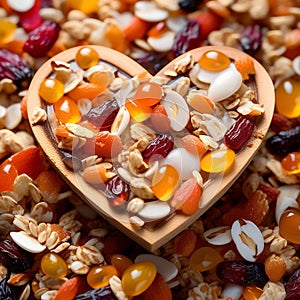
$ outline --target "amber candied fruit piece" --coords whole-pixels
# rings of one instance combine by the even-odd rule
[[[215,51],[211,50],[204,53],[200,58],[198,62],[201,68],[202,68],[209,71],[221,71],[227,68],[230,64],[230,60],[228,56],[223,53],[219,51]]]
[[[58,80],[54,78],[45,78],[41,83],[39,89],[39,94],[41,98],[48,103],[54,103],[58,101],[64,94],[64,85]]]
[[[75,58],[75,60],[79,67],[80,67],[83,69],[87,69],[92,67],[98,64],[100,58],[98,52],[94,49],[90,47],[83,47],[77,51]]]

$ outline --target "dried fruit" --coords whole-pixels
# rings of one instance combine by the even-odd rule
[[[12,80],[18,87],[22,87],[27,88],[33,76],[33,71],[29,65],[22,57],[17,54],[10,51],[4,49],[0,49],[0,80],[7,78]]]
[[[203,272],[208,271],[214,269],[217,265],[219,263],[224,260],[224,259],[216,249],[209,247],[201,247],[195,251],[190,258],[190,268],[195,271],[198,272]]]
[[[17,169],[11,164],[7,163],[8,164],[4,164],[0,165],[0,174],[1,178],[0,185],[0,192],[11,191],[13,190],[14,183],[15,179],[18,175]]]
[[[82,294],[77,295],[75,298],[75,300],[117,300],[117,299],[111,289],[110,286],[107,286],[97,289],[90,290]]]
[[[167,114],[166,110],[163,105],[159,104],[154,107],[154,108],[150,118],[151,118],[151,127],[155,130],[160,133],[167,132],[170,130],[170,121],[167,115]]]
[[[243,117],[239,117],[235,123],[231,126],[229,130],[225,133],[224,138],[225,145],[231,149],[236,150],[240,150],[246,143],[250,138],[251,137],[254,130],[254,123],[252,119],[250,119]]]
[[[203,0],[179,0],[178,3],[179,7],[183,10],[189,12],[191,12],[196,11],[199,5],[202,1]]]
[[[200,34],[201,28],[199,22],[195,20],[189,20],[186,25],[184,29],[176,34],[174,41],[174,44],[172,49],[174,57],[175,56],[176,57],[182,54],[199,46],[200,44]]]
[[[274,282],[278,282],[282,278],[286,271],[286,265],[285,261],[283,257],[275,254],[272,254],[266,259],[265,264],[265,269],[266,273],[270,280]]]
[[[145,149],[142,154],[144,159],[154,161],[159,160],[166,157],[170,152],[173,148],[174,144],[172,135],[166,134],[159,134],[151,141],[150,142]]]
[[[282,157],[287,155],[288,153],[296,151],[300,148],[300,126],[297,126],[289,130],[280,131],[279,133],[267,139],[266,144],[267,147],[270,152],[280,156]]]
[[[137,62],[150,72],[150,73],[154,75],[155,74],[165,66],[169,61],[168,56],[164,53],[162,53],[150,52],[139,58],[137,58]]]
[[[60,287],[55,297],[55,300],[72,300],[78,295],[83,293],[89,289],[89,287],[84,277],[76,276],[72,278],[63,283]],[[84,298],[79,298],[82,299],[86,299]],[[86,298],[89,299],[91,298]]]
[[[6,239],[2,241],[0,241],[0,261],[9,271],[17,273],[22,272],[29,268],[33,265],[33,259],[30,253],[29,253],[25,251],[15,244],[12,240]]]
[[[23,49],[24,51],[34,57],[42,57],[47,55],[47,53],[52,47],[56,41],[59,35],[60,29],[60,25],[54,21],[47,20],[43,22],[44,23],[29,33],[28,38],[25,43]]]
[[[128,199],[130,191],[130,189],[129,185],[125,182],[117,175],[116,175],[108,181],[106,187],[105,194],[110,204],[114,207],[118,207],[123,205]]]
[[[234,63],[237,70],[241,73],[243,80],[247,80],[249,79],[249,75],[254,74],[255,74],[254,61],[252,57],[248,55],[244,54],[241,54],[241,55],[235,58]]]
[[[195,178],[193,177],[181,184],[181,185],[176,191],[172,199],[171,200],[171,205],[177,209],[182,211],[184,214],[191,215],[196,212],[199,208],[199,205],[202,193],[202,189]]]
[[[11,287],[11,286],[7,284],[8,276],[6,277],[1,279],[0,282],[0,299],[11,300],[16,300],[18,299],[14,291]]]
[[[265,267],[263,263],[243,261],[232,260],[234,261],[224,261],[218,264],[216,269],[218,277],[226,283],[230,283],[240,285],[242,286],[253,285],[260,287],[264,286],[264,284],[269,280],[265,272]]]
[[[110,133],[109,131],[100,131],[91,139],[89,139],[85,145],[85,151],[91,155],[95,154],[101,157],[109,158],[116,157],[122,150],[122,143],[121,139],[118,135],[114,133]]]
[[[291,276],[285,285],[286,294],[286,298],[284,299],[290,300],[295,299],[299,299],[300,295],[300,269],[297,269]]]
[[[172,296],[171,291],[164,278],[161,274],[157,273],[155,279],[145,292],[142,293],[142,300],[151,300],[155,299],[166,300],[171,300]]]
[[[186,150],[195,155],[197,155],[200,157],[204,156],[203,155],[208,149],[207,145],[206,145],[201,141],[199,137],[198,137],[194,135],[190,134],[185,136],[181,139],[182,146],[186,149]]]
[[[192,254],[192,253],[195,249],[197,240],[197,237],[194,231],[190,229],[187,229],[177,236],[176,237],[174,240],[174,242],[175,252],[180,255],[186,256],[186,257]]]
[[[14,154],[9,158],[4,161],[1,165],[2,166],[3,166],[7,164],[12,164],[16,169],[18,173],[18,175],[25,173],[26,174],[33,179],[35,179],[42,170],[44,169],[45,165],[45,161],[39,148],[35,146],[31,146]]]
[[[100,105],[93,108],[88,112],[86,116],[87,120],[99,128],[99,130],[109,130],[119,110],[118,102],[115,100],[107,100]]]
[[[259,25],[255,25],[253,26],[249,26],[245,28],[244,29],[241,33],[240,36],[240,43],[244,52],[248,53],[249,55],[254,56],[259,50],[261,46],[262,42],[262,33],[261,29]]]
[[[32,8],[24,12],[20,12],[18,13],[20,20],[20,25],[28,32],[30,32],[41,25],[43,23],[43,19],[40,14],[41,4],[42,1],[35,1],[35,2]]]

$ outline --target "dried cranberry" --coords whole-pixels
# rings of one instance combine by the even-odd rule
[[[286,295],[286,300],[299,299],[300,299],[300,269],[297,269],[291,276],[285,285]]]
[[[200,47],[200,25],[198,21],[194,20],[189,20],[186,25],[184,29],[176,34],[172,50],[174,56],[176,57],[188,51],[198,47],[199,45]]]
[[[240,37],[240,43],[242,47],[243,51],[253,56],[257,53],[261,46],[262,42],[262,33],[261,29],[259,25],[255,25],[253,26],[249,26],[247,27],[241,32]]]
[[[283,131],[281,131],[277,134],[267,139],[266,144],[267,147],[270,152],[279,156],[282,157],[286,156],[287,154],[291,152],[298,151],[300,148],[300,126],[297,126],[289,130]]]
[[[33,71],[29,65],[22,57],[17,54],[4,49],[0,49],[0,80],[7,78],[11,79],[18,87],[24,87],[24,88],[28,87],[29,83],[34,75]]]
[[[29,252],[27,252],[15,244],[12,240],[7,239],[0,242],[0,261],[9,271],[18,273],[19,272],[23,272],[27,269],[30,268],[33,264],[33,258]]]
[[[188,12],[192,12],[197,10],[199,5],[200,3],[201,5],[202,0],[179,0],[178,3],[179,7],[183,10]]]
[[[106,197],[111,205],[114,207],[119,207],[123,205],[128,199],[129,197],[130,189],[129,185],[125,182],[117,175],[116,175],[107,182],[105,192]]]
[[[261,287],[265,285],[268,280],[268,278],[265,272],[265,267],[263,263],[244,261],[223,261],[217,265],[217,276],[226,283],[236,284],[243,286],[253,285]]]
[[[44,23],[29,33],[28,38],[25,42],[23,49],[26,53],[30,54],[33,57],[41,57],[46,56],[48,52],[52,47],[58,38],[61,27],[58,23],[54,22],[55,21],[47,20],[43,22]]]
[[[149,143],[145,149],[142,154],[144,159],[149,160],[151,159],[153,161],[159,160],[166,157],[170,152],[173,148],[174,144],[173,138],[171,135],[167,134],[159,134]]]
[[[82,294],[76,296],[75,299],[76,300],[117,300],[117,299],[111,289],[110,286],[106,286],[101,288],[90,290]]]
[[[23,29],[28,32],[29,32],[37,28],[43,23],[43,19],[40,14],[41,4],[41,0],[36,0],[32,8],[29,10],[25,12],[18,13],[20,20],[20,24]]]
[[[109,100],[105,101],[100,105],[93,108],[88,112],[86,116],[87,120],[99,128],[99,130],[109,130],[119,110],[119,106],[117,101],[115,100]]]
[[[18,299],[14,291],[7,283],[8,278],[2,278],[0,281],[0,299],[11,300],[16,300]]]
[[[233,150],[238,150],[242,148],[249,139],[251,136],[254,130],[254,121],[244,117],[239,117],[235,123],[231,126],[224,136],[224,141],[226,146]]]
[[[153,75],[154,75],[164,67],[169,61],[169,60],[166,54],[162,54],[154,52],[149,52],[151,53],[148,53],[144,56],[139,58],[138,57],[136,61],[146,69]]]

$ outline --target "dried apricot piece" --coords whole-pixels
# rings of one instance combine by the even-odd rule
[[[71,300],[75,299],[76,295],[80,294],[90,289],[84,277],[76,276],[64,282],[60,287],[55,297],[55,300]]]
[[[123,29],[123,34],[126,40],[128,41],[132,41],[136,39],[142,38],[146,33],[149,27],[150,27],[150,23],[140,19],[141,18],[135,17],[133,17],[129,24]]]
[[[18,175],[17,169],[11,164],[7,163],[6,164],[2,164],[0,167],[0,179],[1,177],[0,184],[0,192],[8,191],[12,191],[13,190],[14,182],[15,179]]]
[[[204,156],[203,155],[208,149],[207,145],[204,144],[197,136],[190,134],[188,135],[187,135],[182,138],[181,139],[181,143],[184,148],[191,153],[199,156],[200,157]]]
[[[79,85],[71,91],[67,95],[75,101],[77,101],[81,99],[88,99],[92,100],[105,91],[105,87],[98,85],[99,84],[85,82]]]
[[[177,236],[174,240],[175,252],[184,256],[188,256],[192,254],[192,253],[195,249],[197,240],[197,237],[194,231],[190,229],[187,229]]]
[[[276,254],[272,254],[266,259],[265,264],[265,271],[270,280],[274,282],[278,282],[282,278],[286,271],[286,265],[285,261],[282,256],[280,256]]]
[[[12,164],[16,169],[19,175],[24,173],[26,174],[33,179],[35,179],[42,170],[44,169],[45,165],[45,160],[39,148],[35,146],[31,146],[14,154],[3,162],[0,166],[3,166],[7,164]]]
[[[243,53],[241,54],[235,58],[234,62],[237,70],[239,71],[242,76],[242,79],[245,80],[249,79],[249,75],[254,74],[255,74],[255,72],[254,61],[252,57],[246,54]]]
[[[89,183],[92,184],[97,185],[105,183],[116,174],[108,171],[105,167],[100,164],[97,165],[90,166],[86,168],[85,168],[82,174],[84,180]]]
[[[166,110],[164,106],[160,104],[159,104],[155,106],[151,115],[151,127],[158,132],[167,132],[169,131],[171,127],[170,125],[170,121],[167,114]]]
[[[196,212],[199,208],[199,205],[202,193],[202,189],[195,178],[191,178],[187,180],[176,190],[176,191],[172,199],[171,200],[171,205],[177,209],[182,211],[184,214],[191,215]]]
[[[61,190],[63,184],[61,179],[60,178],[54,171],[50,170],[44,170],[39,174],[35,180],[35,183],[40,190],[44,198],[49,200],[50,199],[57,199],[58,195]]]
[[[151,285],[148,288],[148,289],[143,292],[141,296],[143,300],[151,300],[155,299],[166,300],[170,300],[172,299],[172,295],[171,291],[169,287],[165,281],[163,276],[161,274],[157,273],[155,278]]]

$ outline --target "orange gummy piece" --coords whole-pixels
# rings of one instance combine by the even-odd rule
[[[191,255],[194,250],[195,250],[197,239],[197,237],[194,231],[190,229],[187,229],[174,238],[174,242],[175,250],[176,253],[187,257],[187,256]]]
[[[15,179],[18,175],[17,169],[11,164],[9,163],[5,163],[0,166],[0,179],[1,177],[0,184],[0,192],[11,191],[13,190],[14,182]]]
[[[105,88],[104,87],[94,83],[90,83],[86,82],[79,85],[71,91],[67,95],[75,101],[77,101],[81,99],[87,99],[92,100],[98,96],[105,91]]]
[[[236,68],[240,73],[242,75],[242,79],[245,80],[249,79],[249,75],[251,74],[255,74],[254,61],[252,57],[246,54],[243,53],[236,57],[234,61]]]

